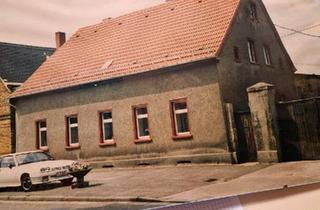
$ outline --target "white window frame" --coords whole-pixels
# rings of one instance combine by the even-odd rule
[[[247,46],[248,44],[248,50],[250,63],[256,64],[257,62],[257,60],[255,50],[255,42],[252,40],[248,40]]]
[[[72,147],[76,147],[80,145],[79,142],[79,135],[78,120],[78,116],[76,115],[72,116],[67,117],[68,121],[68,138],[69,146]],[[77,128],[78,136],[78,142],[76,143],[72,143],[71,140],[71,128],[75,128],[75,127]],[[70,120],[72,119],[70,118],[75,118],[77,119],[77,123],[75,123],[71,124]]]
[[[112,117],[109,119],[104,119],[104,114],[107,113],[111,113],[111,117],[112,115],[112,111],[103,111],[105,112],[101,112],[101,116],[100,114],[101,118],[102,126],[102,135],[103,133],[102,137],[103,137],[102,141],[104,142],[108,142],[113,140],[113,134],[111,139],[106,139],[105,134],[105,124],[110,123],[111,123],[111,126],[113,126],[113,121]]]
[[[270,51],[268,47],[266,46],[264,46],[263,49],[264,56],[265,62],[266,65],[271,66],[272,64],[271,60]]]
[[[186,101],[173,101],[172,104],[173,113],[174,117],[175,133],[175,135],[179,136],[184,135],[188,135],[192,134],[190,132],[189,122],[188,123],[188,127],[189,131],[187,132],[179,132],[178,129],[177,114],[182,114],[187,113],[187,120],[189,121],[189,116],[188,112],[187,103]],[[184,103],[186,104],[186,108],[184,109],[180,109],[176,110],[175,105],[175,104],[179,104],[180,103]]]
[[[136,129],[136,135],[138,139],[150,139],[150,136],[149,123],[148,124],[148,129],[149,135],[144,136],[140,136],[139,130],[140,132],[139,125],[139,121],[137,120],[142,119],[147,119],[148,122],[148,119],[148,111],[146,106],[141,106],[139,107],[135,107],[134,109],[135,113]],[[138,114],[138,109],[143,109],[145,108],[147,112],[146,114]]]
[[[47,140],[47,145],[48,143],[47,128],[47,124],[46,120],[42,120],[37,122],[38,132],[38,141],[39,149],[43,150],[47,150],[48,149],[48,145],[44,146],[42,146],[41,141],[42,143],[41,139],[42,140],[41,132],[46,132]],[[46,123],[46,127],[41,128],[41,123],[44,122]]]

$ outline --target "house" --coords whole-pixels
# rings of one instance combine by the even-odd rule
[[[8,98],[11,92],[12,92],[17,88],[45,61],[47,56],[49,56],[53,53],[54,49],[50,48],[31,46],[16,44],[0,42],[0,155],[3,154],[13,152],[15,149],[15,145],[14,141],[15,137],[14,126],[14,107],[10,105],[9,99]]]
[[[229,146],[224,108],[225,103],[233,104],[235,112],[243,112],[248,110],[248,99],[246,88],[259,82],[271,83],[276,86],[277,99],[285,98],[289,100],[295,98],[294,74],[296,70],[282,43],[276,30],[262,2],[258,0],[170,0],[163,4],[112,19],[108,18],[97,24],[81,28],[38,69],[11,97],[16,107],[17,151],[37,149],[47,150],[53,155],[60,158],[103,160],[114,162],[131,159],[157,161],[173,160],[178,161],[232,162],[232,156]]]
[[[295,83],[296,85],[299,98],[304,98],[319,97],[320,95],[320,75],[312,74],[295,74]]]

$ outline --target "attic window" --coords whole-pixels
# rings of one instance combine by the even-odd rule
[[[255,50],[255,44],[253,40],[248,40],[248,51],[250,63],[254,64],[257,63],[256,55]]]
[[[264,56],[265,62],[266,65],[270,66],[272,64],[271,60],[270,51],[268,46],[264,46],[263,49]]]
[[[240,57],[239,48],[236,46],[235,45],[233,49],[234,53],[234,58],[235,62],[239,63],[240,61]]]
[[[257,20],[257,14],[256,5],[254,3],[250,3],[249,8],[249,14],[250,18],[252,21]]]
[[[147,15],[146,13],[145,18],[149,17],[148,13]]]
[[[101,70],[106,70],[110,67],[113,62],[113,60],[107,60],[103,65],[101,68]]]

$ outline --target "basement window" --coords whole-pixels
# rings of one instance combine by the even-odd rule
[[[264,45],[263,50],[265,62],[266,65],[271,66],[272,62],[271,63],[271,58],[270,54],[269,47],[265,46]]]
[[[171,108],[172,114],[173,120],[172,118],[173,124],[173,129],[174,139],[177,138],[177,139],[183,137],[191,137],[190,129],[189,127],[188,112],[187,103],[186,99],[181,99],[177,100],[171,101]]]
[[[73,115],[66,118],[67,122],[67,146],[70,147],[77,147],[81,146],[79,144],[78,125],[78,119],[77,115]]]
[[[101,122],[102,128],[101,126],[102,134],[102,142],[100,143],[108,143],[113,142],[113,126],[112,113],[111,111],[107,111],[105,112],[101,112],[100,116]]]
[[[255,44],[253,40],[248,40],[248,47],[249,59],[250,63],[254,63],[253,64],[257,63],[256,55],[255,50]]]
[[[37,131],[37,149],[46,150],[48,150],[47,137],[47,125],[46,120],[36,121]]]
[[[134,107],[133,109],[134,113],[135,129],[136,138],[138,141],[141,140],[151,140],[150,138],[149,127],[148,118],[148,114],[147,107],[143,105],[142,106]]]

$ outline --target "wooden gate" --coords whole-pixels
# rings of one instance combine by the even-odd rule
[[[310,160],[320,159],[320,97],[316,98],[282,103],[277,105],[278,114],[279,130],[282,152],[282,157],[283,161]]]
[[[253,133],[253,129],[252,125],[251,116],[250,112],[239,112],[235,113],[235,118],[238,136],[237,149],[238,162],[240,163],[249,162],[256,162],[257,160],[257,151]]]

